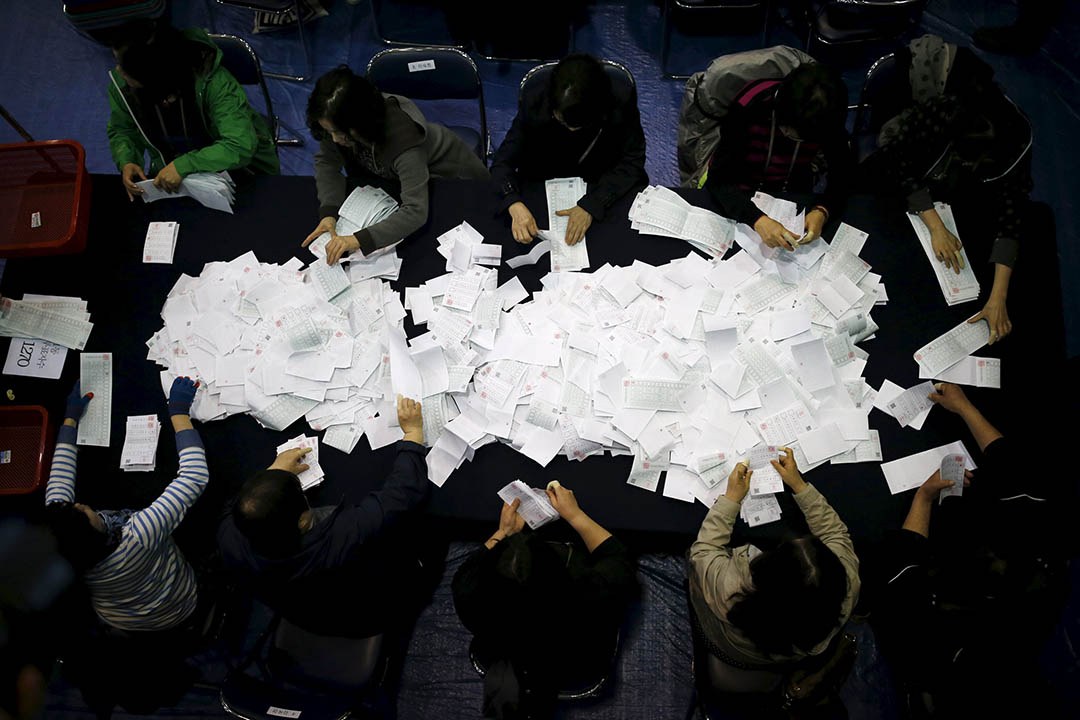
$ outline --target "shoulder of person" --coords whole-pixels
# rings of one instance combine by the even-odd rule
[[[388,160],[392,160],[406,150],[422,144],[426,138],[426,123],[423,115],[411,100],[397,95],[384,94],[386,109],[386,134],[382,147],[382,152]]]

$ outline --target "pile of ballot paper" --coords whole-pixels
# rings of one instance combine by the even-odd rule
[[[499,490],[498,495],[506,504],[512,505],[515,500],[521,501],[516,511],[530,527],[534,530],[559,518],[558,513],[551,504],[549,498],[543,490],[532,488],[519,480],[515,480]]]
[[[946,302],[949,306],[977,299],[980,291],[980,286],[966,252],[966,248],[961,248],[960,253],[962,268],[959,273],[947,267],[937,258],[932,246],[931,235],[925,224],[917,214],[909,213],[907,216],[930,263],[933,268]],[[935,202],[935,208],[946,228],[956,237],[960,238],[950,205]],[[955,256],[951,261],[955,268],[956,262]]]
[[[319,464],[319,442],[317,437],[310,437],[302,434],[278,446],[276,451],[279,455],[287,450],[296,449],[307,449],[311,450],[302,457],[301,463],[309,467],[297,475],[304,491],[319,484],[323,481],[325,474]]]
[[[171,193],[154,186],[153,179],[135,183],[142,191],[141,198],[147,203],[165,199],[171,199],[181,197],[191,197],[207,208],[218,210],[232,214],[232,209],[235,199],[235,185],[227,171],[217,173],[199,172],[189,174],[182,179],[179,189],[175,192]]]
[[[175,222],[150,222],[143,247],[143,263],[172,264],[179,230],[179,224]]]
[[[144,415],[140,416],[128,416],[126,424],[125,440],[120,461],[121,470],[128,471],[150,472],[154,470],[156,465],[156,454],[161,425],[156,415]]]
[[[722,257],[732,245],[735,222],[706,209],[693,206],[672,190],[661,186],[650,186],[638,193],[629,212],[631,227],[644,234],[672,237],[685,240],[698,249],[713,257]]]
[[[382,189],[370,186],[363,186],[353,190],[339,208],[335,231],[340,236],[351,235],[383,220],[397,210],[399,204]],[[330,232],[324,232],[307,247],[317,257],[324,258],[326,253],[325,249],[331,238]],[[362,262],[365,258],[360,254],[342,257],[342,262],[348,262],[353,259]],[[371,255],[382,254],[394,247],[397,242]]]
[[[68,349],[83,350],[93,327],[87,307],[87,302],[78,298],[26,294],[21,301],[8,298],[0,298],[0,336],[41,339]]]

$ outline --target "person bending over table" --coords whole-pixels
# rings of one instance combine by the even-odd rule
[[[539,230],[535,218],[521,199],[519,181],[537,181],[565,177],[582,177],[588,185],[587,192],[574,207],[556,209],[556,215],[569,217],[565,239],[570,246],[580,241],[594,220],[603,220],[609,207],[630,192],[648,184],[645,162],[645,143],[635,90],[626,97],[618,97],[602,64],[587,54],[574,54],[564,58],[555,66],[545,87],[535,83],[526,89],[511,127],[493,159],[491,173],[499,212],[507,211],[511,217],[513,238],[519,243],[530,243]]]
[[[635,564],[625,545],[581,511],[573,492],[553,481],[546,491],[551,504],[580,536],[581,544],[544,541],[543,532],[528,531],[518,510],[519,500],[502,508],[498,531],[458,569],[451,583],[455,606],[462,623],[474,633],[473,654],[484,668],[484,716],[489,717],[542,717],[551,712],[559,690],[576,689],[594,683],[611,669],[619,628],[628,605],[636,591]],[[526,626],[551,619],[552,627],[531,633]]]
[[[175,434],[179,461],[179,474],[156,500],[143,510],[96,510],[75,501],[77,425],[93,395],[80,396],[78,383],[68,398],[63,426],[60,428],[45,496],[46,514],[57,538],[59,550],[85,582],[95,614],[108,626],[122,630],[157,631],[180,627],[185,621],[198,619],[196,608],[200,600],[195,573],[173,541],[172,534],[208,483],[208,472],[203,444],[188,415],[198,384],[185,377],[174,380],[167,404]]]
[[[1034,245],[1047,241],[1038,213],[1049,208],[1030,202],[1032,129],[1023,114],[992,80],[992,70],[974,56],[968,56],[979,71],[970,72],[965,83],[951,83],[944,94],[929,99],[901,113],[894,131],[881,137],[882,147],[864,163],[868,175],[884,180],[886,191],[906,193],[908,212],[917,213],[929,231],[933,250],[938,260],[958,274],[963,267],[960,240],[946,228],[936,210],[934,200],[948,202],[965,223],[964,236],[972,243],[991,243],[989,248],[979,247],[995,267],[992,288],[982,310],[969,321],[988,320],[991,344],[1013,331],[1006,304],[1021,237],[1031,237]]]
[[[457,134],[441,125],[427,121],[414,103],[405,97],[380,92],[372,83],[342,65],[319,78],[308,101],[307,122],[314,138],[320,143],[315,156],[315,176],[321,222],[302,243],[305,247],[326,231],[332,235],[326,248],[328,264],[334,264],[345,254],[358,250],[365,255],[403,239],[423,226],[428,217],[429,177],[487,180],[490,174],[484,164]],[[353,188],[372,184],[401,199],[398,209],[382,221],[351,235],[339,236],[336,231],[338,210]]]
[[[1035,717],[1065,717],[1041,705],[1052,695],[1037,664],[1041,649],[1057,623],[1067,591],[1067,559],[1074,550],[1061,534],[1072,518],[1062,493],[1072,492],[1071,485],[1058,483],[1055,474],[1035,472],[1028,451],[1000,433],[970,401],[959,386],[941,382],[930,400],[962,418],[983,455],[977,475],[966,474],[963,495],[947,497],[937,510],[941,516],[935,523],[935,538],[930,537],[931,515],[942,490],[953,485],[935,471],[915,493],[902,528],[885,541],[879,562],[872,566],[870,586],[876,599],[871,615],[877,638],[903,686],[911,707],[925,705],[928,697],[938,716],[1003,716],[1016,711]]]
[[[196,172],[244,171],[252,173],[278,174],[279,164],[274,137],[266,120],[252,108],[243,89],[222,63],[222,54],[204,30],[192,27],[181,32],[167,25],[159,25],[147,35],[126,37],[123,45],[112,49],[119,63],[110,73],[109,99],[111,110],[107,132],[112,156],[130,200],[143,193],[135,181],[148,179],[144,172],[144,156],[148,153],[155,187],[170,193],[178,191],[183,177]]]
[[[808,242],[819,236],[830,214],[841,214],[849,189],[854,160],[845,128],[847,108],[847,88],[837,74],[819,63],[808,63],[795,68],[783,80],[763,79],[749,82],[736,95],[721,125],[720,139],[701,182],[717,204],[720,214],[752,227],[768,247],[791,250],[801,241]],[[759,209],[751,200],[755,191],[810,193],[823,175],[828,181],[822,203],[808,208],[804,221],[804,238],[798,237]]]
[[[410,570],[400,543],[386,540],[429,495],[420,403],[398,396],[397,412],[404,439],[398,442],[392,470],[382,489],[369,494],[358,504],[310,508],[296,474],[308,469],[302,458],[310,449],[293,449],[280,454],[268,469],[258,472],[244,483],[219,527],[218,538],[226,567],[232,569],[257,597],[290,622],[311,633],[325,636],[362,638],[377,635],[392,627],[404,607],[415,605],[415,598],[404,597],[409,587]]]
[[[784,541],[774,549],[760,553],[750,545],[730,548],[732,529],[750,485],[751,471],[740,462],[729,476],[727,492],[713,504],[688,554],[688,569],[693,626],[696,638],[724,667],[723,677],[713,677],[715,688],[728,692],[768,692],[775,688],[783,673],[801,661],[825,652],[850,615],[860,592],[859,563],[846,527],[819,491],[802,480],[791,450],[784,448],[785,455],[772,462],[803,512],[811,534]]]

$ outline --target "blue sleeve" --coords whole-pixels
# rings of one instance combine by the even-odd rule
[[[77,458],[77,428],[66,425],[62,425],[58,433],[56,446],[54,452],[46,490],[45,505],[55,502],[74,502]]]
[[[208,472],[204,448],[196,430],[190,429],[176,433],[176,444],[179,456],[179,474],[152,504],[132,516],[129,525],[134,531],[135,538],[144,545],[155,545],[171,535],[189,509],[201,495],[208,481]]]

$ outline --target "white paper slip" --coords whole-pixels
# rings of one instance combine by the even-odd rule
[[[575,245],[568,245],[565,240],[565,231],[549,230],[541,230],[536,236],[542,240],[549,243],[551,252],[551,266],[552,272],[573,272],[588,268],[590,264],[587,248],[587,243],[584,238]]]
[[[80,357],[80,392],[84,396],[91,392],[95,395],[89,402],[85,411],[78,424],[77,444],[104,447],[110,446],[113,381],[111,353],[84,353]]]
[[[987,320],[980,320],[974,323],[963,322],[916,351],[913,357],[923,370],[932,376],[945,370],[988,343],[990,331]]]
[[[7,331],[10,335],[37,338],[71,349],[83,350],[93,327],[91,322],[75,318],[65,313],[42,308],[28,302],[15,301],[4,297],[0,302],[0,329]]]
[[[68,351],[65,347],[37,339],[12,337],[11,339],[3,373],[9,375],[57,379],[62,373]]]
[[[517,512],[529,526],[534,530],[559,518],[558,512],[553,508],[545,492],[541,490],[530,487],[520,480],[515,480],[498,491],[498,495],[507,505],[512,505],[515,500],[521,500]]]
[[[834,464],[840,464],[870,462],[881,462],[883,458],[881,448],[879,432],[871,428],[869,432],[870,436],[868,440],[859,441],[853,449],[830,458],[830,462]]]
[[[143,258],[143,263],[157,263],[172,264],[174,252],[179,230],[179,224],[175,222],[150,222],[144,243]]]
[[[942,459],[951,454],[964,455],[964,470],[975,470],[977,466],[961,440],[950,444],[944,445],[896,460],[884,463],[880,466],[885,477],[891,493],[895,494],[919,487],[936,471],[940,469]]]
[[[756,496],[748,495],[744,498],[740,511],[740,517],[751,527],[778,521],[781,517],[781,509],[774,494]]]
[[[965,458],[961,453],[947,455],[942,459],[940,467],[941,479],[946,482],[953,482],[952,486],[941,490],[939,496],[939,505],[947,496],[961,496],[963,491],[963,485],[965,469]]]
[[[920,379],[931,379],[958,384],[980,387],[1001,388],[1001,374],[1002,360],[997,358],[984,358],[972,356],[968,356],[946,369],[936,374],[930,374],[920,365]]]
[[[630,474],[627,480],[627,484],[652,492],[657,489],[661,475],[670,464],[665,460],[649,458],[642,449],[638,448],[635,452]],[[668,453],[664,452],[665,458]]]
[[[922,219],[916,214],[909,213],[907,216],[932,267],[947,303],[952,305],[977,299],[979,292],[979,285],[966,252],[966,247],[959,250],[963,267],[958,274],[953,268],[946,268],[943,262],[938,259],[932,245],[932,236]],[[935,202],[935,208],[947,230],[959,239],[960,238],[951,209],[947,204]]]
[[[806,391],[813,392],[834,386],[836,382],[833,373],[833,363],[827,350],[825,342],[819,339],[791,346],[790,351],[799,375],[799,379]]]
[[[533,427],[520,452],[544,467],[562,450],[563,442],[563,437],[561,432],[557,430],[551,430],[540,427]]]
[[[333,265],[328,265],[325,258],[321,258],[310,264],[308,271],[309,276],[323,298],[331,300],[350,287],[350,280],[340,262]]]
[[[551,251],[551,243],[547,240],[542,240],[535,243],[531,250],[526,254],[520,255],[507,259],[506,264],[511,268],[516,269],[525,265],[535,265],[543,255]]]
[[[157,448],[160,431],[160,423],[156,415],[145,415],[141,416],[128,416],[125,431],[125,438],[120,461],[120,468],[125,471],[141,471],[146,472],[155,470]]]
[[[303,456],[302,463],[307,464],[309,468],[296,475],[304,491],[322,482],[324,473],[319,463],[319,438],[300,435],[277,447],[277,453],[281,454],[287,450],[299,448],[310,448],[310,452]]]
[[[803,433],[798,436],[798,441],[808,461],[813,464],[848,451],[849,443],[845,441],[838,427],[833,423],[808,432]]]
[[[925,382],[906,390],[887,402],[886,407],[891,415],[900,423],[901,427],[907,427],[921,414],[927,411],[934,405],[928,396],[936,391],[932,382]]]
[[[770,445],[782,445],[795,441],[800,434],[810,431],[814,427],[815,423],[808,409],[800,402],[796,402],[780,411],[761,419],[756,423],[756,428],[766,443]]]
[[[854,255],[859,255],[868,237],[868,233],[862,231],[842,221],[830,242],[830,247],[837,250],[842,249]]]
[[[656,379],[638,378],[628,378],[623,381],[623,406],[627,408],[649,410],[663,410],[675,412],[682,411],[678,399],[690,384],[686,382]]]
[[[779,459],[780,452],[778,447],[774,445],[760,445],[751,449],[746,461],[752,474],[750,480],[750,496],[769,495],[783,491],[783,482],[781,476],[772,465],[770,461]]]

